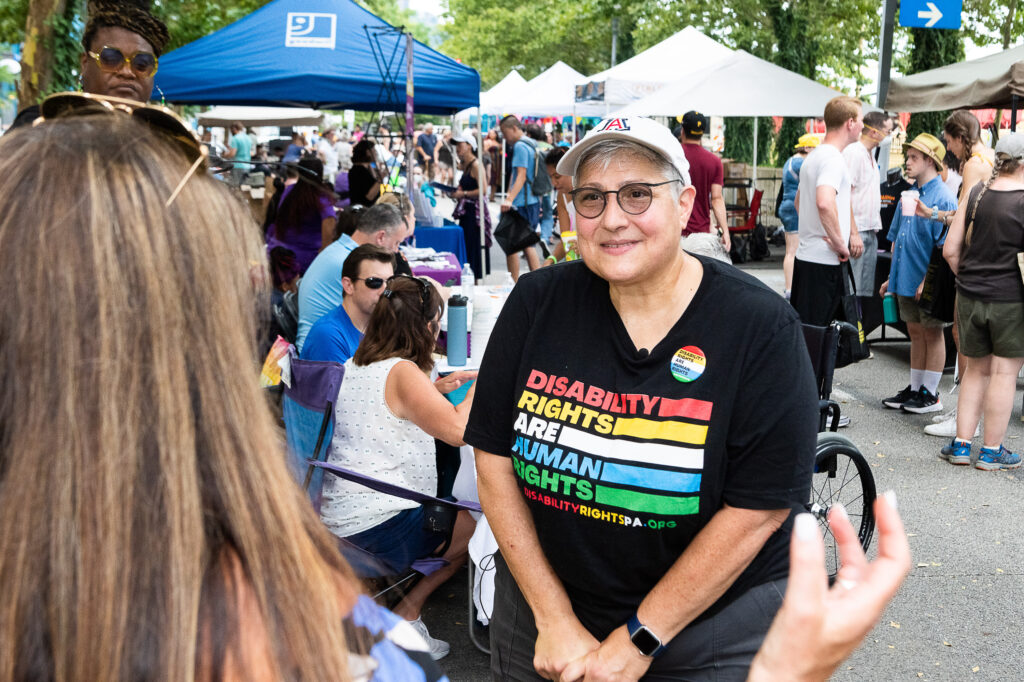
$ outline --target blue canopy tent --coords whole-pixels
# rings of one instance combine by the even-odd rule
[[[370,111],[406,111],[406,76],[405,35],[351,0],[274,0],[257,11],[214,33],[162,56],[155,82],[166,99],[177,104],[273,105]],[[477,72],[419,42],[413,42],[414,105],[416,113],[449,114],[479,104],[480,78]]]

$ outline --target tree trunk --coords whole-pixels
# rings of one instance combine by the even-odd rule
[[[51,48],[54,41],[54,18],[63,16],[67,8],[67,0],[30,0],[26,23],[24,45],[21,63],[21,76],[18,86],[18,97],[21,108],[37,102],[48,90],[53,79],[54,63],[54,52]]]

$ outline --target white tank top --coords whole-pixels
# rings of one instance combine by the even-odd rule
[[[391,412],[384,399],[385,384],[390,371],[400,362],[410,362],[397,357],[357,367],[351,359],[345,363],[345,374],[335,408],[336,423],[328,458],[329,462],[388,483],[435,496],[437,485],[435,440],[410,420],[400,419]],[[361,485],[327,474],[324,479],[321,518],[330,531],[341,538],[375,527],[406,509],[415,508],[419,503],[371,490]]]
[[[566,208],[569,220],[569,231],[576,232],[576,218],[577,218],[572,201],[570,199],[568,194],[560,193],[558,194],[562,199]],[[564,232],[566,230],[562,228]]]

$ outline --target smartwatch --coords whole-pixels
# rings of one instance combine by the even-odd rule
[[[646,626],[641,624],[635,612],[629,619],[627,623],[627,628],[631,642],[643,656],[652,657],[656,657],[664,651],[665,647],[660,639]]]

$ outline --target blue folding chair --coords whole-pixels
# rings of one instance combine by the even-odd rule
[[[290,351],[290,385],[285,385],[282,404],[283,418],[285,426],[289,469],[296,482],[306,490],[316,511],[320,511],[323,476],[323,471],[314,467],[309,463],[325,460],[329,449],[335,425],[334,407],[344,376],[344,366],[338,362],[300,360],[293,347]]]

